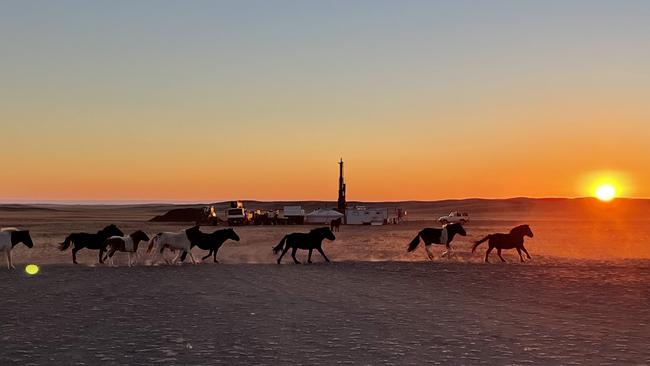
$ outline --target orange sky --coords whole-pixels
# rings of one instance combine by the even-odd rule
[[[259,4],[256,13],[235,4],[222,7],[160,3],[154,13],[136,4],[125,13],[124,4],[87,4],[62,2],[37,8],[16,2],[0,14],[4,60],[0,68],[0,122],[2,127],[0,201],[33,200],[160,200],[201,201],[236,199],[280,200],[336,199],[338,158],[345,159],[349,200],[425,200],[468,197],[559,196],[590,196],[593,182],[611,177],[626,197],[650,197],[650,103],[650,31],[648,6],[592,5],[588,7],[558,3],[552,6],[510,3],[470,6],[465,1],[442,4],[357,3],[293,4],[281,10]]]

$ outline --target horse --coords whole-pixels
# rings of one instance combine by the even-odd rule
[[[331,221],[330,224],[330,230],[333,232],[338,232],[340,231],[340,227],[342,223],[342,218],[338,218],[336,219]]]
[[[322,242],[325,238],[333,242],[336,238],[330,228],[326,227],[322,227],[311,230],[309,233],[293,233],[285,235],[281,240],[278,245],[273,248],[274,255],[275,254],[282,250],[281,256],[277,259],[277,263],[280,264],[283,257],[291,247],[292,251],[291,255],[295,264],[300,264],[295,255],[298,248],[301,249],[309,250],[308,263],[312,263],[311,258],[313,249],[317,249],[326,262],[330,262],[330,261],[322,250]]]
[[[466,236],[466,232],[462,225],[458,223],[454,223],[443,226],[441,229],[431,228],[426,228],[420,231],[416,236],[409,244],[407,251],[412,252],[418,247],[420,240],[424,241],[426,251],[429,259],[433,262],[434,256],[430,249],[432,244],[445,245],[447,250],[442,255],[443,257],[451,254],[453,250],[450,245],[456,235]]]
[[[213,255],[213,263],[219,263],[216,258],[218,251],[223,244],[229,239],[236,241],[240,241],[240,238],[232,228],[217,230],[211,233],[204,233],[199,230],[195,230],[193,228],[187,232],[189,239],[191,243],[190,248],[196,246],[203,250],[209,250],[208,254],[201,259],[204,260]],[[180,258],[181,262],[185,260],[187,252],[184,252]]]
[[[506,262],[506,261],[501,254],[502,249],[516,249],[520,257],[521,263],[525,262],[522,253],[522,249],[528,259],[532,259],[528,252],[524,246],[524,237],[527,236],[533,239],[534,235],[529,225],[521,225],[514,228],[507,234],[501,233],[491,234],[476,242],[472,249],[473,253],[479,245],[488,240],[488,248],[485,255],[485,262],[489,263],[488,257],[491,251],[495,248],[497,249],[497,253],[502,262]]]
[[[33,248],[33,243],[32,239],[28,230],[21,230],[11,227],[13,228],[4,228],[0,230],[0,252],[5,252],[7,260],[7,269],[16,269],[12,262],[11,252],[14,247],[19,244],[22,243],[29,248]]]
[[[104,241],[104,247],[107,248],[107,253],[104,259],[111,258],[111,266],[113,263],[113,257],[116,251],[124,252],[128,252],[128,266],[132,267],[133,257],[138,255],[137,254],[139,243],[143,241],[149,241],[150,239],[146,233],[141,230],[139,230],[127,236],[114,236],[110,237]]]
[[[197,261],[191,252],[191,242],[189,237],[197,234],[195,233],[200,231],[198,226],[193,227],[179,232],[163,232],[158,234],[151,238],[147,251],[147,253],[151,252],[155,244],[161,256],[165,248],[169,248],[171,250],[178,250],[180,251],[172,261],[172,263],[176,263],[179,258],[182,254],[189,253],[192,263],[196,265]]]
[[[99,263],[103,265],[103,256],[106,249],[103,242],[108,238],[114,236],[124,236],[124,234],[116,225],[112,224],[94,234],[82,232],[80,233],[73,233],[66,237],[67,238],[63,242],[59,244],[59,250],[64,251],[72,245],[72,258],[74,264],[78,264],[76,257],[77,252],[82,249],[85,248],[93,250],[99,250]]]

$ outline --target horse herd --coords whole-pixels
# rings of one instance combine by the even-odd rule
[[[98,258],[100,264],[109,259],[112,265],[115,252],[127,252],[129,257],[127,265],[132,266],[140,243],[148,242],[147,253],[151,253],[155,247],[153,263],[159,262],[165,249],[178,253],[173,259],[167,262],[173,264],[184,261],[189,254],[192,263],[198,263],[191,250],[196,247],[209,253],[201,259],[204,260],[212,256],[214,262],[218,264],[217,253],[221,246],[228,240],[240,241],[239,235],[231,228],[217,230],[211,233],[203,233],[198,225],[178,232],[161,232],[150,238],[144,231],[138,230],[126,236],[116,225],[112,224],[95,233],[78,232],[68,235],[63,242],[59,244],[59,250],[64,251],[72,246],[72,262],[77,264],[77,252],[84,248],[99,251]],[[332,241],[336,239],[332,227],[323,227],[314,229],[306,233],[293,233],[285,235],[273,249],[274,254],[281,253],[277,260],[278,265],[290,248],[294,263],[301,264],[295,255],[298,249],[309,251],[307,263],[312,263],[311,259],[313,250],[317,250],[326,262],[331,262],[323,251],[322,244],[325,239]],[[481,244],[487,241],[488,248],[485,254],[485,262],[489,262],[489,253],[496,248],[498,256],[505,263],[505,259],[501,255],[502,249],[516,249],[522,262],[525,262],[522,252],[531,260],[530,256],[524,245],[524,237],[534,237],[529,225],[520,225],[505,233],[490,234],[473,244],[472,253]],[[439,228],[426,228],[420,231],[408,245],[407,252],[413,252],[423,240],[428,259],[433,260],[434,256],[431,250],[433,244],[447,246],[442,257],[452,255],[451,243],[456,235],[467,236],[466,232],[462,224],[449,224]],[[6,252],[8,269],[16,268],[12,264],[11,249],[21,243],[31,249],[34,245],[28,230],[20,230],[16,228],[5,228],[0,231],[0,252]]]

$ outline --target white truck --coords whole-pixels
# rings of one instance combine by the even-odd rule
[[[443,216],[438,219],[439,222],[444,225],[444,224],[457,223],[464,224],[470,221],[470,218],[468,213],[464,212],[463,213],[456,211],[452,211],[449,215]]]
[[[226,211],[226,219],[229,226],[235,226],[246,225],[250,223],[251,216],[247,210],[243,207],[243,203],[239,201],[232,201],[229,208]]]

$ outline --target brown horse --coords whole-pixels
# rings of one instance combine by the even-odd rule
[[[151,239],[141,229],[127,236],[114,236],[110,237],[104,241],[104,245],[107,250],[107,253],[104,259],[111,258],[111,264],[113,264],[113,256],[116,251],[127,252],[129,257],[128,266],[131,267],[133,262],[133,257],[137,256],[138,246],[141,241],[148,241]]]
[[[336,219],[331,221],[330,224],[330,230],[333,232],[338,232],[340,231],[340,227],[342,223],[342,218],[338,218]]]
[[[522,251],[525,253],[528,259],[532,259],[528,252],[524,246],[524,237],[527,236],[533,238],[534,234],[528,225],[521,225],[514,228],[507,234],[501,233],[491,234],[476,242],[472,249],[473,253],[479,245],[487,240],[489,246],[484,259],[486,263],[489,263],[488,257],[491,251],[495,248],[497,249],[497,253],[502,262],[506,262],[506,261],[501,254],[502,249],[516,249],[520,257],[521,262],[525,262],[522,255]]]

